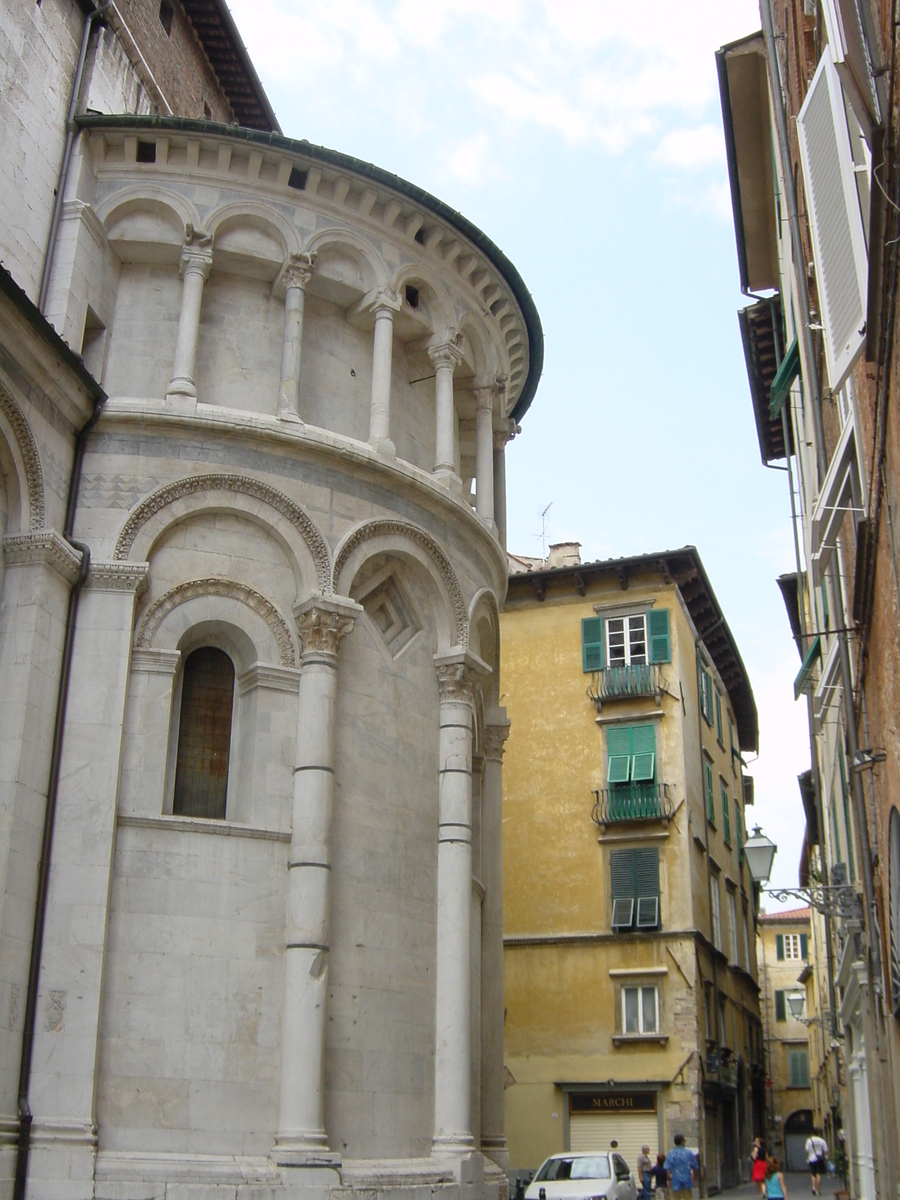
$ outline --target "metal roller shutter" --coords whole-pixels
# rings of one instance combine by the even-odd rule
[[[617,1113],[571,1113],[569,1120],[569,1148],[573,1151],[606,1151],[610,1149],[610,1141],[615,1138],[618,1142],[618,1152],[624,1157],[632,1172],[636,1172],[637,1159],[644,1144],[649,1145],[651,1158],[655,1161],[656,1153],[665,1147],[658,1147],[658,1121],[656,1113],[643,1113],[624,1115]]]

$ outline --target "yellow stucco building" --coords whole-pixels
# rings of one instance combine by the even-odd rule
[[[752,783],[742,775],[741,753],[757,747],[757,712],[746,672],[696,549],[581,564],[575,546],[553,547],[547,564],[515,558],[501,624],[504,657],[503,700],[512,722],[503,771],[506,1126],[512,1170],[534,1169],[550,1152],[607,1147],[615,1137],[632,1165],[643,1142],[656,1154],[680,1131],[701,1154],[704,1187],[713,1191],[745,1176],[752,1137],[763,1126],[764,1078],[752,884],[743,857],[745,800],[752,799]]]

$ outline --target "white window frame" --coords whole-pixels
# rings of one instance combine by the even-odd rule
[[[801,961],[801,938],[799,933],[788,933],[783,935],[784,939],[784,960]]]
[[[606,640],[606,667],[618,667],[634,665],[646,665],[649,661],[649,650],[647,620],[645,613],[606,618],[604,622],[605,628],[604,632]],[[624,661],[613,661],[613,655],[610,637],[613,625],[621,624],[624,641]],[[639,623],[643,630],[643,641],[644,649],[642,659],[640,656],[633,662],[632,658],[631,641],[632,624],[637,627]]]
[[[626,1036],[654,1036],[659,1034],[659,992],[657,987],[652,985],[629,985],[621,987],[621,1009],[622,1033]],[[627,1031],[626,1005],[626,995],[629,991],[637,994],[638,1030]],[[647,991],[652,991],[654,998],[654,1029],[644,1029],[644,1016],[643,993]]]

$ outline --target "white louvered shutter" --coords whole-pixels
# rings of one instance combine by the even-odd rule
[[[826,47],[799,115],[797,124],[804,181],[809,212],[830,387],[835,391],[844,384],[865,343],[867,276],[867,253],[854,171],[844,101],[839,80]]]
[[[860,14],[858,0],[821,0],[828,42],[835,67],[860,123],[866,127],[880,122],[880,109],[871,69],[862,19]]]

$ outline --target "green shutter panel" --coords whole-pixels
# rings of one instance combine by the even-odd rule
[[[649,929],[659,927],[659,870],[658,849],[652,848],[635,850],[636,899],[637,897],[636,918],[637,929]]]
[[[784,935],[780,934],[776,934],[776,956],[778,961],[783,961],[785,957]]]
[[[785,992],[782,990],[775,990],[775,1017],[776,1021],[781,1022],[786,1021],[786,1013]]]
[[[705,782],[707,815],[709,820],[715,822],[715,817],[713,783],[712,769],[710,764],[706,761],[705,765]]]
[[[649,643],[649,663],[666,663],[671,661],[669,614],[667,608],[658,610],[650,610],[647,615],[647,619]]]
[[[582,641],[583,673],[591,672],[603,669],[605,662],[603,636],[603,619],[599,617],[582,618]]]
[[[651,723],[637,726],[631,727],[632,743],[632,755],[631,780],[637,782],[653,782],[655,778],[655,728]]]
[[[730,845],[731,841],[730,816],[729,799],[726,788],[723,784],[721,787],[721,799],[723,823],[723,836],[726,843]]]
[[[633,850],[613,851],[610,856],[611,897],[612,901],[612,928],[616,930],[631,929],[634,920],[635,900],[635,856],[637,852]]]
[[[632,754],[633,756],[632,728],[628,726],[610,726],[607,730],[607,751],[608,767],[607,778],[609,783],[627,783],[630,777]]]
[[[808,935],[801,933],[800,937],[801,951],[801,958],[805,961],[807,961],[809,957],[808,950]]]
[[[734,801],[735,822],[738,857],[739,864],[743,864],[743,841],[742,822],[740,809],[737,800]]]
[[[722,716],[721,699],[720,695],[716,689],[715,694],[715,715],[717,738],[721,744],[723,737]]]

